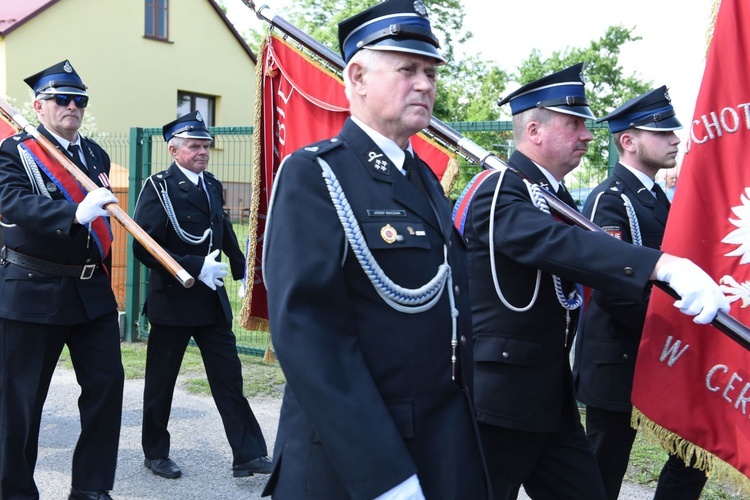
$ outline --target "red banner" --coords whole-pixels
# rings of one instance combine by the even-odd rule
[[[264,44],[258,64],[258,96],[254,134],[253,191],[250,219],[250,235],[247,248],[248,276],[254,276],[253,282],[246,285],[240,321],[246,329],[268,331],[267,299],[261,271],[262,240],[274,176],[281,162],[287,155],[304,146],[337,135],[349,114],[349,105],[344,92],[343,82],[335,69],[327,68],[290,44],[275,31]],[[421,134],[411,141],[417,154],[432,168],[447,190],[457,172],[456,157]]]
[[[731,315],[746,324],[750,324],[750,233],[750,161],[747,153],[750,140],[750,2],[742,0],[722,0],[718,12],[694,116],[689,128],[688,150],[681,168],[678,185],[666,228],[662,250],[691,259],[719,282],[732,302]],[[666,449],[688,459],[696,457],[698,466],[710,472],[723,460],[748,478],[750,471],[750,353],[710,325],[697,325],[673,306],[675,300],[655,288],[650,302],[637,362],[633,390],[634,420],[643,430],[656,432]]]

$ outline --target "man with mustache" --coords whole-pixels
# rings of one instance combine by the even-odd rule
[[[114,484],[121,419],[124,377],[121,361],[117,305],[110,281],[111,235],[106,204],[118,202],[107,186],[111,159],[97,143],[78,134],[89,99],[87,88],[67,59],[25,79],[35,94],[33,105],[40,122],[39,132],[101,187],[86,193],[68,171],[24,132],[5,139],[0,147],[0,203],[3,222],[4,247],[0,251],[0,499],[9,500],[40,498],[33,477],[36,462],[42,410],[56,364],[65,345],[68,349],[81,392],[79,403],[81,431],[73,455],[70,500],[106,500]]]
[[[581,424],[574,395],[569,357],[582,301],[576,283],[621,295],[632,300],[643,300],[653,279],[667,281],[684,299],[675,304],[704,324],[712,320],[719,309],[727,311],[730,306],[715,282],[692,262],[646,247],[627,244],[601,232],[593,232],[557,221],[539,195],[539,185],[548,188],[575,211],[575,202],[560,181],[578,166],[592,137],[584,121],[592,116],[585,94],[581,63],[526,84],[499,103],[510,103],[516,149],[508,161],[513,170],[479,174],[460,198],[459,210],[470,200],[468,208],[456,221],[469,250],[469,281],[474,325],[475,401],[481,438],[496,499],[515,499],[522,484],[530,498],[606,499],[597,464]]]

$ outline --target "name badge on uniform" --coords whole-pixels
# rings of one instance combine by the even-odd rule
[[[406,217],[406,210],[388,209],[368,209],[367,212],[368,217]]]

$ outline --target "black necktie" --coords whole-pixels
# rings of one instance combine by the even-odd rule
[[[208,207],[210,208],[210,200],[208,196],[208,194],[205,188],[202,177],[199,177],[197,187],[206,201]]]
[[[577,208],[575,201],[570,194],[565,188],[562,182],[560,182],[557,189],[556,194],[559,199],[567,204],[573,208]]]
[[[88,169],[83,162],[81,158],[80,152],[80,148],[78,145],[70,143],[68,147],[68,150],[72,156],[72,160],[80,170],[81,170],[88,175]]]
[[[410,151],[404,149],[405,157],[403,167],[407,178],[417,190],[421,192],[424,196],[428,196],[427,191],[418,172],[418,166],[417,162],[412,155]]]

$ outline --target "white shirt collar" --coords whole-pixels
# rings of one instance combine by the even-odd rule
[[[360,120],[353,116],[351,118],[353,122],[357,124],[375,143],[401,171],[404,174],[403,167],[405,159],[404,151],[392,140],[384,136],[365,124]],[[411,142],[410,141],[406,149],[413,153]]]
[[[181,166],[175,162],[175,164],[182,172],[193,184],[197,186],[199,179],[203,178],[202,172],[198,174]],[[203,183],[205,186],[205,179]]]
[[[652,190],[655,181],[642,172],[620,161],[621,164],[629,171],[650,191]]]
[[[560,182],[556,180],[552,174],[546,169],[537,163],[533,162],[540,170],[543,173],[550,185],[550,190],[554,193],[556,193],[559,186]]]
[[[81,143],[81,139],[80,134],[76,134],[76,141],[72,142],[56,134],[47,128],[45,127],[47,131],[54,137],[63,148],[63,149],[67,150],[70,144],[78,145],[82,150]]]

